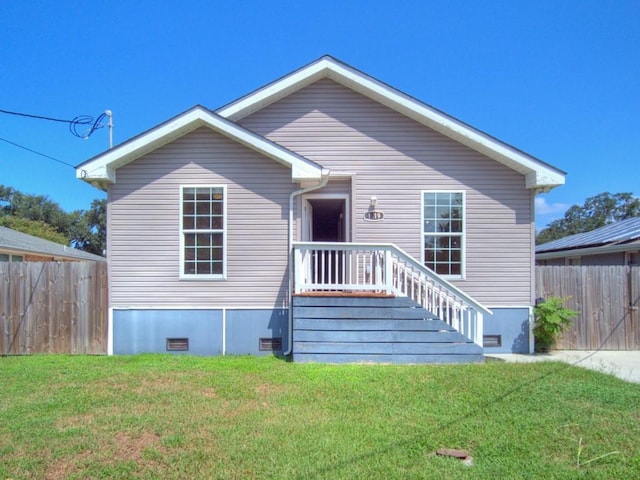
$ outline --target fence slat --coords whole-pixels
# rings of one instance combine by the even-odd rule
[[[0,262],[0,355],[44,353],[87,354],[106,354],[107,338],[107,281],[106,264],[98,262],[48,262],[44,263],[26,262],[20,263]]]
[[[600,348],[608,350],[640,350],[640,329],[638,325],[638,308],[640,293],[640,267],[616,266],[536,266],[536,297],[545,298],[552,296],[567,297],[566,306],[579,312],[572,325],[561,337],[557,345],[558,349],[594,350]]]

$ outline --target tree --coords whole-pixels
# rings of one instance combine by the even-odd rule
[[[65,212],[61,207],[46,196],[25,194],[11,187],[0,185],[0,225],[6,226],[15,230],[83,250],[95,254],[102,255],[106,247],[106,200],[94,200],[89,210],[78,210],[71,213]]]
[[[536,244],[542,244],[571,235],[590,231],[612,223],[634,217],[640,216],[640,198],[634,197],[632,193],[627,192],[614,194],[604,192],[597,195],[587,198],[582,206],[574,205],[568,209],[563,218],[553,221],[537,235]]]
[[[35,195],[25,194],[11,187],[5,187],[0,184],[0,207],[5,216],[11,216],[30,220],[47,224],[54,228],[56,231],[66,237],[68,243],[68,234],[70,226],[70,219],[68,214],[60,207],[58,203],[54,202],[44,195]]]
[[[56,231],[54,227],[43,222],[12,216],[4,215],[6,216],[0,216],[0,225],[11,229],[17,231],[40,238],[64,245],[68,244],[68,239],[63,235]]]
[[[71,227],[70,232],[71,244],[76,248],[99,255],[103,255],[106,248],[106,199],[98,200],[97,199],[92,202],[90,210],[86,211],[79,210],[71,213]]]

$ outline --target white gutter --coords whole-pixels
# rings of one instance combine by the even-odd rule
[[[321,180],[319,184],[314,185],[297,190],[291,193],[289,197],[288,241],[288,297],[289,301],[288,316],[288,350],[282,354],[285,356],[291,355],[293,348],[293,307],[292,303],[293,286],[294,282],[293,277],[293,219],[293,208],[294,198],[305,193],[322,188],[328,184],[330,171],[323,168],[321,174]]]

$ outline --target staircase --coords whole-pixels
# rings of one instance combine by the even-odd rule
[[[332,295],[327,292],[322,295],[297,295],[293,297],[293,360],[297,362],[348,363],[389,363],[406,364],[483,362],[483,348],[431,313],[407,297],[381,296],[358,296]]]
[[[394,245],[365,243],[293,242],[294,295],[321,295],[351,294],[353,299],[360,295],[398,297],[404,297],[416,303],[402,305],[407,308],[422,307],[424,311],[421,318],[440,319],[452,329],[482,348],[483,340],[483,316],[493,313],[489,309]],[[353,317],[334,317],[338,318],[361,318],[352,312]]]

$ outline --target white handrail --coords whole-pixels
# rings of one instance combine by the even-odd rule
[[[483,315],[493,313],[460,289],[448,282],[393,244],[314,242],[293,242],[295,266],[294,293],[325,291],[370,291],[409,297],[426,309],[478,344],[482,346]]]

